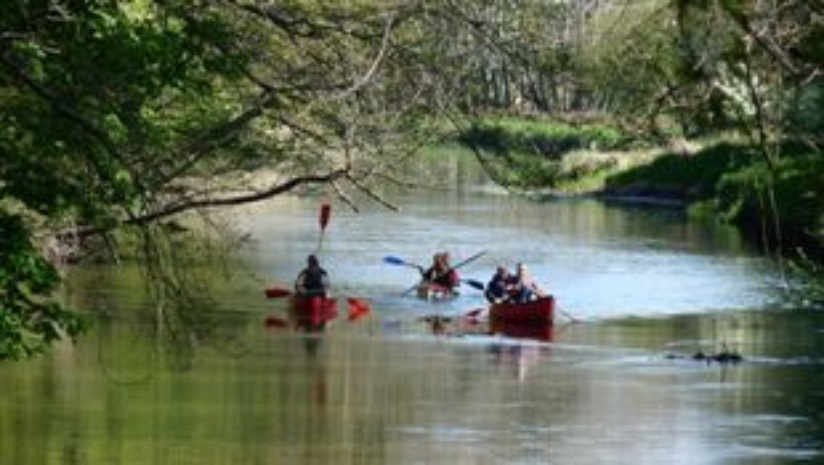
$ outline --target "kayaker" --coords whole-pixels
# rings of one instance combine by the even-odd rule
[[[512,300],[516,302],[525,302],[547,295],[538,286],[528,269],[526,265],[522,263],[518,263],[516,270],[516,282],[513,289],[512,296]]]
[[[432,266],[423,272],[423,284],[428,285],[434,284],[439,290],[451,293],[455,293],[455,289],[459,284],[460,279],[456,270],[452,269],[449,262],[449,254],[445,252],[434,254]]]
[[[484,295],[490,303],[498,303],[508,301],[510,297],[510,291],[513,284],[513,277],[509,271],[505,266],[500,265],[496,269],[496,271],[487,284]]]
[[[307,266],[299,274],[295,283],[295,290],[298,295],[309,297],[328,297],[329,284],[328,273],[320,265],[318,258],[311,253],[307,258]]]

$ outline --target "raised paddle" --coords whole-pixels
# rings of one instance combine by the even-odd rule
[[[331,204],[324,202],[321,206],[319,212],[319,222],[320,230],[317,249],[320,251],[322,246],[323,235],[331,217]]]

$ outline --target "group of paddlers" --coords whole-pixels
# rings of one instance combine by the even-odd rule
[[[507,267],[500,265],[483,289],[485,296],[490,303],[513,302],[525,302],[547,295],[538,286],[525,264],[519,262],[514,273],[510,272]],[[446,296],[457,295],[456,289],[460,285],[461,279],[456,269],[450,265],[450,258],[447,252],[434,253],[432,263],[428,268],[418,267],[421,274],[421,281],[417,288],[429,290],[434,289]],[[318,259],[315,255],[308,255],[306,267],[299,273],[295,283],[295,291],[298,295],[310,297],[319,296],[324,298],[328,296],[329,288],[329,281],[328,274],[321,266]],[[478,283],[479,288],[483,285]]]
[[[485,296],[490,303],[513,302],[520,303],[525,302],[546,296],[546,294],[537,284],[525,264],[518,263],[514,274],[509,271],[505,266],[498,266],[496,271],[487,284],[485,290]]]
[[[516,267],[516,271],[512,274],[507,267],[500,264],[484,288],[484,295],[490,303],[513,302],[525,302],[547,295],[539,287],[531,275],[525,264],[519,263]],[[450,265],[448,252],[441,252],[434,255],[432,265],[427,269],[421,269],[422,280],[419,287],[428,289],[433,287],[444,293],[454,295],[461,280],[456,270]]]

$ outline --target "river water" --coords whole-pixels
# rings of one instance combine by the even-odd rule
[[[19,465],[56,464],[768,464],[824,463],[824,315],[784,304],[780,269],[747,246],[733,229],[689,220],[678,210],[611,204],[590,200],[539,202],[472,191],[431,191],[391,196],[401,209],[397,213],[366,201],[357,214],[336,201],[328,228],[319,235],[317,198],[281,198],[238,215],[231,223],[253,241],[240,255],[242,266],[232,262],[211,271],[202,306],[190,309],[210,331],[170,339],[157,325],[159,320],[134,269],[90,264],[71,272],[65,298],[95,314],[94,330],[75,345],[65,344],[38,360],[0,365],[0,462]],[[415,282],[416,270],[384,262],[389,255],[425,265],[436,251],[449,251],[454,264],[483,251],[483,256],[460,268],[463,278],[486,281],[497,264],[527,263],[543,287],[554,294],[562,311],[553,330],[532,334],[490,334],[484,323],[468,324],[459,317],[483,305],[481,293],[465,285],[458,300],[434,304],[402,294]],[[353,322],[340,317],[321,332],[306,333],[287,324],[284,300],[263,298],[264,286],[289,286],[308,253],[317,252],[330,274],[336,296],[368,300],[372,314]],[[742,363],[697,362],[692,355],[727,350],[742,354]]]

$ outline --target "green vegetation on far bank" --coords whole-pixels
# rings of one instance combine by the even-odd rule
[[[558,194],[592,194],[602,196],[648,198],[682,202],[691,212],[716,215],[738,226],[751,238],[821,259],[824,255],[824,157],[808,145],[788,143],[776,148],[776,161],[769,164],[758,148],[746,143],[718,140],[692,151],[685,147],[652,149],[612,128],[600,127],[596,130],[589,126],[530,121],[520,125],[508,119],[496,123],[487,119],[463,134],[461,141],[472,148],[493,179],[511,189],[525,191],[548,191]],[[548,152],[541,147],[564,147],[561,151]],[[562,142],[551,141],[556,135]],[[595,150],[599,145],[608,150]]]

